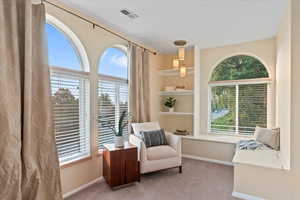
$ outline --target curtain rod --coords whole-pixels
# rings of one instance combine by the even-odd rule
[[[157,53],[136,43],[130,40],[119,34],[108,29],[103,26],[99,25],[99,24],[92,21],[69,10],[56,4],[51,2],[47,0],[41,0],[41,3],[47,3],[66,12],[87,22],[93,25],[93,28],[97,27],[102,29],[122,39],[139,47],[143,49],[148,51],[153,54],[156,55]]]

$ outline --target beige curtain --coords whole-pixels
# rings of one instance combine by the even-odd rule
[[[49,69],[47,65],[47,53],[45,47],[44,25],[45,21],[45,9],[43,5],[32,5],[30,0],[0,0],[0,99],[0,198],[7,200],[62,200],[58,158],[56,150],[51,109],[50,92]]]
[[[129,100],[130,104],[129,106],[130,112],[132,116],[132,121],[140,123],[143,122],[150,122],[150,99],[149,76],[149,52],[141,48],[134,45],[130,45],[130,73],[129,80],[130,78],[129,85]]]

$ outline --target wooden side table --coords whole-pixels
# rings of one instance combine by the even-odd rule
[[[104,144],[103,161],[103,175],[108,185],[114,189],[115,187],[135,182],[140,180],[140,176],[138,160],[138,151],[136,146],[129,143],[130,142],[125,142],[124,147],[122,148],[116,148],[114,144]]]

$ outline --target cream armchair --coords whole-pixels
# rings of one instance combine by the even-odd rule
[[[164,145],[151,147],[147,148],[144,142],[140,138],[140,131],[149,131],[161,129],[158,122],[149,122],[145,123],[135,123],[131,125],[134,131],[134,136],[132,133],[129,137],[130,142],[138,147],[138,158],[140,162],[140,173],[142,174],[155,171],[172,168],[178,167],[181,174],[182,172],[181,146],[181,139],[180,137],[166,131],[166,137],[169,145]]]

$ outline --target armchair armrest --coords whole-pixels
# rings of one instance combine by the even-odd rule
[[[141,139],[136,136],[132,134],[130,134],[129,137],[129,142],[136,146],[137,146],[138,150],[138,160],[141,161],[145,161],[146,159],[146,147],[144,143]]]
[[[174,133],[166,132],[165,132],[168,143],[171,147],[175,149],[178,154],[181,155],[181,137],[173,134]]]

